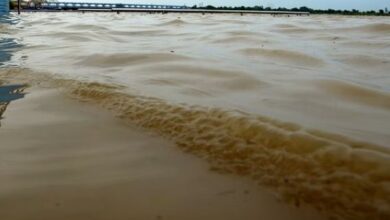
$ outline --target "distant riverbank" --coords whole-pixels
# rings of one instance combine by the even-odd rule
[[[206,13],[212,11],[216,13],[220,12],[225,13],[249,13],[272,14],[303,14],[308,13],[312,14],[341,15],[350,15],[373,16],[390,16],[390,14],[387,8],[376,11],[375,10],[361,11],[354,9],[350,10],[322,9],[314,9],[304,6],[297,8],[285,8],[283,7],[275,8],[260,6],[240,6],[234,7],[222,6],[218,7],[211,5],[209,5],[202,7],[197,6],[175,5],[140,4],[109,3],[89,3],[51,2],[40,1],[40,2],[30,4],[22,3],[22,10],[58,10],[65,11],[70,10],[95,9],[95,11],[99,11],[103,10],[106,11],[113,8],[124,9],[132,11],[134,10],[151,11],[155,10],[164,11],[173,9],[178,10],[184,10],[187,12],[205,11]],[[10,6],[11,10],[17,10],[17,1],[10,1]],[[92,8],[86,5],[93,5]],[[110,6],[114,4],[114,7]]]

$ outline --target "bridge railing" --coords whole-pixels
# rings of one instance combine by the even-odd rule
[[[170,5],[165,5],[143,4],[122,4],[100,3],[88,3],[66,2],[47,2],[49,3],[44,3],[40,6],[44,9],[59,10],[64,9],[64,10],[69,9],[102,9],[123,8],[145,9],[188,9],[188,7],[186,6]]]

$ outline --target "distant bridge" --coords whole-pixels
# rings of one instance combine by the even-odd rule
[[[33,11],[67,11],[94,12],[136,12],[159,13],[199,13],[203,14],[208,13],[221,13],[248,14],[260,14],[283,15],[299,15],[297,16],[306,15],[311,15],[307,12],[293,11],[268,11],[246,10],[231,10],[209,9],[193,9],[187,6],[173,5],[142,4],[135,4],[113,3],[90,3],[68,2],[45,2],[37,7],[33,6],[27,9]]]
[[[110,10],[115,8],[118,9],[144,9],[142,10],[149,9],[185,9],[189,8],[186,6],[170,5],[166,5],[144,4],[124,4],[102,3],[87,3],[67,2],[49,2],[45,3],[42,3],[41,7],[42,9],[53,10],[82,10],[86,9],[103,10]]]

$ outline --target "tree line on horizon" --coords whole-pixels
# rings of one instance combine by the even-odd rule
[[[237,7],[226,6],[216,7],[212,5],[209,5],[202,7],[195,5],[190,8],[194,9],[198,9],[221,10],[240,10],[263,11],[281,11],[308,12],[312,14],[328,14],[351,15],[373,15],[380,16],[385,15],[389,16],[390,14],[387,9],[387,7],[385,10],[381,9],[377,11],[373,10],[367,11],[361,11],[354,9],[350,10],[346,10],[326,9],[327,10],[319,9],[314,9],[304,6],[297,8],[285,8],[283,7],[275,8],[260,6],[235,6]]]
[[[381,9],[377,11],[373,10],[367,11],[361,11],[354,9],[350,10],[346,10],[326,9],[327,10],[319,9],[314,9],[304,6],[297,8],[285,8],[283,7],[275,8],[260,6],[238,6],[234,7],[230,6],[224,6],[216,7],[212,5],[200,6],[195,5],[189,8],[194,9],[198,9],[221,10],[238,10],[261,11],[283,11],[304,12],[308,12],[312,14],[326,14],[349,15],[360,15],[379,16],[383,16],[385,15],[390,16],[389,10],[385,9]],[[31,0],[29,1],[35,4],[35,8],[40,8],[41,3],[47,2],[47,0]],[[17,9],[17,0],[10,0],[10,9]],[[26,7],[28,2],[22,1],[25,4],[21,7]]]

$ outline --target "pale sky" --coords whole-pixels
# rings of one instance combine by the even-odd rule
[[[283,7],[290,8],[294,7],[307,6],[312,8],[321,9],[326,9],[330,8],[335,9],[349,9],[368,10],[372,10],[383,9],[386,7],[390,9],[390,0],[63,0],[61,1],[82,2],[96,2],[119,3],[131,3],[154,4],[161,4],[184,5],[191,6],[195,4],[203,3],[204,6],[209,4],[217,6],[239,6],[243,5],[248,6],[259,5],[275,7]]]

